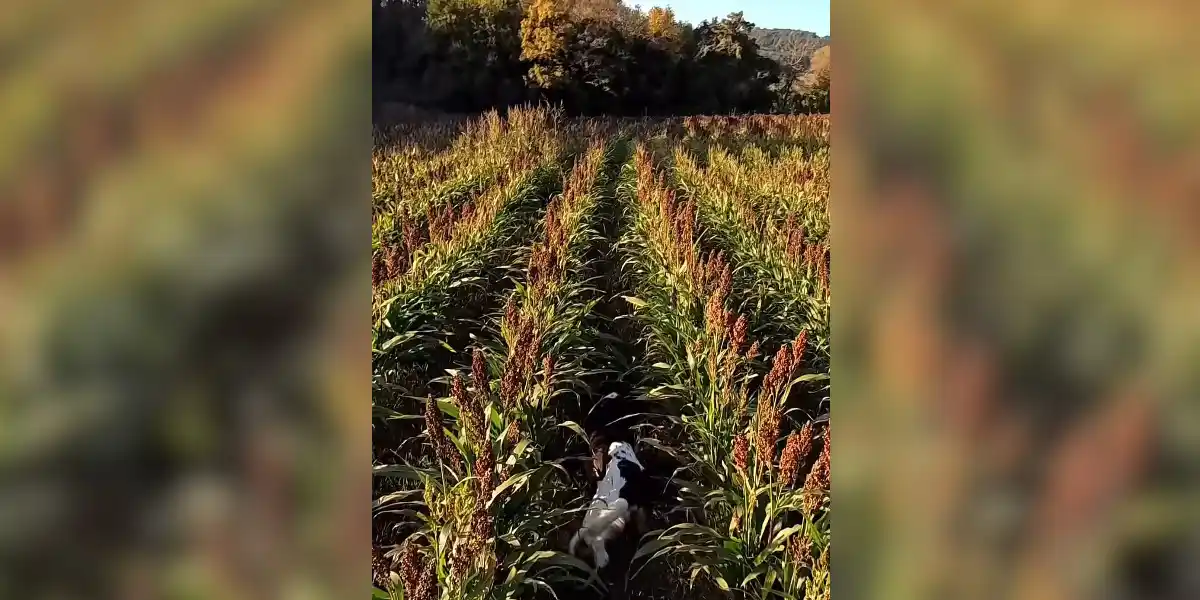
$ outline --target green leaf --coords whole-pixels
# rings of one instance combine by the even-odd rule
[[[752,572],[744,578],[741,584],[743,588],[750,582],[762,575],[764,575],[769,570],[764,567],[760,567]]]
[[[647,302],[639,298],[632,296],[622,296],[622,298],[632,305],[639,308],[647,305]]]
[[[764,579],[763,589],[768,590],[772,589],[772,587],[776,580],[779,572],[775,569],[768,569],[765,580]]]
[[[512,476],[500,485],[494,490],[488,503],[489,507],[502,493],[508,489],[521,484],[529,480],[536,471],[526,471]]]
[[[420,496],[424,490],[403,490],[384,495],[372,502],[372,507],[377,508],[391,503],[395,501],[402,500],[415,496]],[[409,502],[402,502],[400,505],[412,503],[420,503],[420,501],[413,501]]]
[[[643,557],[650,555],[667,546],[674,543],[675,539],[669,539],[659,538],[650,541],[642,545],[636,552],[630,561],[633,562]]]
[[[408,465],[375,465],[372,470],[372,475],[376,477],[386,476],[399,478],[412,481],[424,481],[424,477],[430,473]]]
[[[830,379],[830,375],[823,373],[815,373],[811,374],[805,374],[796,378],[793,383],[809,382],[814,381],[822,381]]]
[[[581,426],[574,421],[565,421],[558,424],[557,427],[565,427],[570,429],[578,435],[580,436],[584,443],[590,445],[590,438]]]
[[[442,413],[455,419],[458,419],[459,415],[459,409],[453,400],[449,398],[440,398],[435,400],[437,403],[439,408]]]
[[[501,411],[497,410],[493,404],[489,403],[485,410],[485,420],[489,421],[497,430],[503,430],[503,425]]]
[[[409,332],[395,336],[380,346],[380,349],[385,351],[390,349],[401,343],[408,341],[414,338],[416,334]]]
[[[787,540],[789,538],[796,533],[805,530],[805,524],[801,524],[785,528],[778,532],[774,537],[770,545],[772,547],[782,546]]]
[[[372,600],[390,600],[390,595],[385,591],[377,587],[373,587],[371,596]]]

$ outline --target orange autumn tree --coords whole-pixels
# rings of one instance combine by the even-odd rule
[[[828,91],[830,87],[831,71],[830,45],[826,45],[818,49],[813,53],[810,65],[810,76],[813,88]]]
[[[570,22],[567,3],[563,0],[534,0],[526,6],[524,19],[521,24],[521,60],[532,63],[526,78],[532,85],[544,89],[553,89],[563,86],[568,79],[567,62],[567,44]]]
[[[650,38],[671,51],[677,52],[683,47],[682,29],[677,21],[672,10],[654,7],[647,13],[647,33]]]

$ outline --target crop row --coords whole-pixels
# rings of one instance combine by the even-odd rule
[[[448,397],[427,400],[424,413],[428,453],[425,467],[412,464],[376,466],[377,476],[402,476],[421,483],[421,488],[391,493],[376,502],[377,515],[401,513],[420,524],[392,554],[399,564],[397,592],[409,599],[514,597],[563,585],[589,585],[590,570],[586,564],[553,548],[546,532],[562,529],[571,521],[582,498],[566,478],[561,459],[551,458],[545,450],[578,425],[564,417],[553,400],[570,392],[582,376],[587,360],[579,354],[588,341],[585,320],[593,302],[589,288],[574,275],[582,272],[585,251],[596,241],[592,226],[607,155],[602,142],[591,145],[578,157],[559,194],[550,199],[541,223],[540,239],[530,247],[522,280],[509,295],[490,337],[472,351],[468,377],[456,371],[442,381],[449,389]]]
[[[732,162],[723,150],[711,149],[707,168],[701,168],[687,151],[677,147],[673,154],[674,180],[682,192],[697,203],[699,218],[716,247],[724,250],[739,267],[748,288],[747,294],[756,300],[757,308],[769,316],[773,335],[786,338],[804,331],[810,336],[815,355],[822,366],[829,366],[828,338],[830,305],[827,185],[822,189],[801,188],[805,183],[797,184],[794,193],[761,192],[763,182],[773,177],[802,181],[811,164],[780,161],[759,168],[727,167]],[[744,173],[732,169],[745,169]]]
[[[764,378],[759,370],[760,343],[750,343],[748,318],[731,309],[732,268],[720,254],[701,252],[696,203],[677,195],[646,146],[640,146],[622,191],[636,217],[626,240],[630,265],[640,283],[637,296],[628,299],[649,334],[656,375],[647,396],[679,416],[683,432],[675,448],[686,473],[678,500],[690,519],[649,535],[637,556],[652,559],[685,554],[692,579],[704,575],[723,591],[739,588],[746,597],[821,597],[828,591],[828,529],[826,508],[829,470],[828,429],[824,431],[825,444],[803,478],[817,434],[811,421],[785,434],[789,398],[799,387],[818,385],[827,376],[803,372],[807,333],[777,351]]]
[[[633,555],[635,570],[658,564],[685,571],[683,578],[746,598],[823,598],[829,594],[829,431],[826,418],[812,418],[813,400],[829,393],[828,121],[809,117],[751,117],[740,119],[606,119],[563,121],[544,110],[513,110],[507,120],[441,124],[423,140],[389,140],[380,154],[423,182],[423,190],[386,199],[373,228],[375,463],[376,585],[395,598],[515,598],[603,589],[610,579],[563,551],[592,491],[579,470],[590,459],[599,396],[629,395],[614,416],[640,433],[639,448],[656,481],[668,481],[672,497]],[[429,202],[421,213],[408,211],[409,202]],[[505,165],[492,178],[482,164]],[[387,166],[376,177],[402,172]]]

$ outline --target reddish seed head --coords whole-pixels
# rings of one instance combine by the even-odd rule
[[[466,387],[464,384],[460,375],[455,374],[451,383],[451,394],[457,405],[461,408],[468,404]]]
[[[515,408],[520,386],[519,380],[519,374],[514,361],[510,360],[506,365],[505,370],[501,379],[501,399],[503,404],[506,409],[511,409]]]
[[[758,426],[755,433],[755,442],[758,462],[764,470],[770,470],[773,464],[776,444],[779,434],[781,414],[778,408],[768,402],[758,408]]]
[[[486,363],[484,355],[481,349],[475,347],[472,358],[472,379],[477,391],[485,402],[489,381],[487,376]]]
[[[819,256],[821,249],[819,244],[814,243],[807,246],[805,250],[804,257],[805,262],[810,268],[817,269],[819,266]]]
[[[732,288],[732,271],[728,265],[724,265],[721,271],[716,290],[715,295],[719,297],[724,301],[728,296]]]
[[[812,423],[806,423],[799,432],[795,432],[788,436],[787,442],[781,457],[780,468],[781,480],[789,487],[793,486],[797,481],[804,461],[811,450],[812,438]]]
[[[403,586],[407,594],[414,594],[419,584],[423,570],[419,562],[418,548],[411,539],[404,542],[401,552],[400,563],[400,574]]]
[[[487,502],[495,488],[495,479],[494,470],[497,463],[490,443],[485,440],[479,449],[474,466],[474,474],[477,480],[477,501]]]
[[[513,328],[517,326],[518,310],[514,294],[509,296],[504,309],[504,322],[508,327]]]
[[[512,449],[520,442],[520,426],[519,421],[513,420],[508,425],[505,432],[505,443],[508,448]]]
[[[787,544],[788,553],[797,566],[808,565],[811,559],[811,551],[812,543],[809,537],[801,532],[790,537]]]
[[[820,262],[820,268],[819,277],[822,289],[823,289],[827,295],[830,291],[830,267],[828,254],[822,251]]]
[[[793,364],[792,357],[789,347],[784,345],[775,356],[773,360],[772,368],[764,380],[760,394],[760,398],[767,402],[773,402],[789,382],[792,372]]]
[[[744,472],[747,468],[749,455],[749,441],[744,433],[739,433],[734,440],[734,448],[733,450],[735,467],[739,470]]]
[[[381,283],[387,279],[387,268],[382,253],[377,252],[372,255],[372,283],[373,287],[378,287]]]
[[[546,355],[543,362],[543,382],[548,386],[551,384],[554,373],[555,365],[555,361],[553,355]]]
[[[458,464],[456,460],[458,456],[450,447],[450,442],[446,439],[442,424],[442,414],[435,400],[431,397],[426,401],[425,416],[426,430],[437,458],[444,464],[448,466]]]
[[[408,267],[406,255],[402,252],[400,247],[396,245],[388,245],[386,250],[385,257],[387,265],[387,279],[394,279],[399,277],[404,274]]]
[[[806,493],[804,504],[804,511],[813,516],[823,503],[824,497],[829,488],[830,480],[830,445],[829,432],[827,428],[825,438],[825,443],[817,461],[808,475],[806,479],[804,488]]]
[[[709,298],[705,312],[706,328],[709,333],[715,335],[721,335],[725,330],[726,324],[724,306],[722,300],[718,296],[714,295]]]
[[[742,350],[745,346],[748,332],[748,322],[745,316],[739,315],[733,324],[730,336],[730,345],[731,349],[734,354],[741,354]]]

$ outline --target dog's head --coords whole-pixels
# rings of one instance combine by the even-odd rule
[[[609,456],[616,460],[625,460],[633,463],[641,467],[642,466],[635,453],[632,445],[626,442],[612,442],[609,446],[608,452]]]

